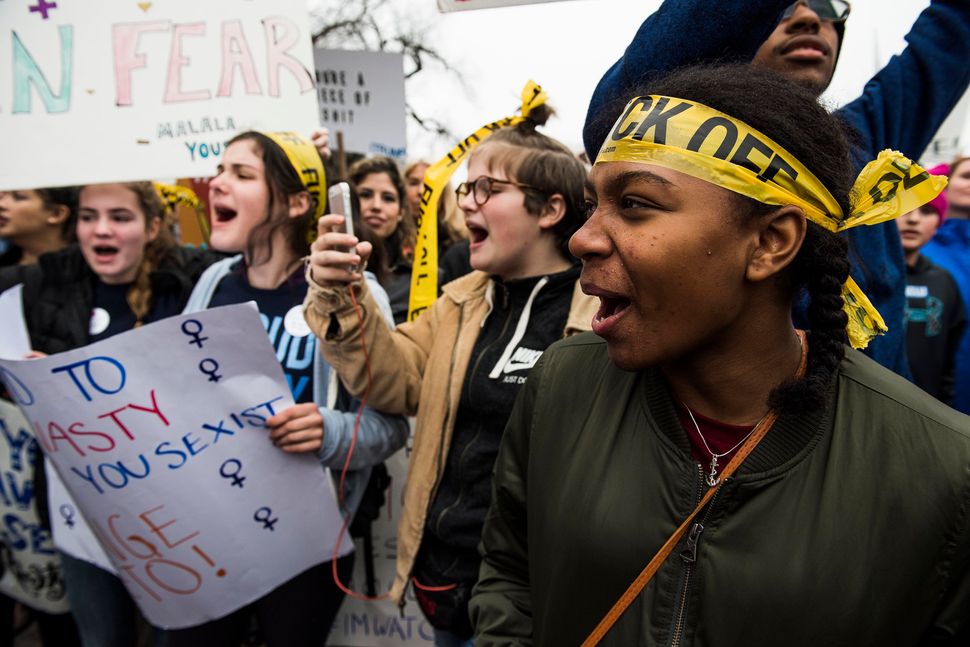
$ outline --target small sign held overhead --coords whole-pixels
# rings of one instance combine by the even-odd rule
[[[341,133],[344,147],[347,151],[366,154],[383,155],[402,161],[406,155],[406,112],[403,65],[403,55],[399,53],[316,49],[314,53],[317,91],[320,110],[320,124],[334,133]]]

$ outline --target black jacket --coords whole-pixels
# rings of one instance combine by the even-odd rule
[[[94,286],[97,278],[85,262],[78,246],[71,246],[61,250],[42,255],[36,265],[14,266],[0,270],[0,292],[19,283],[24,283],[23,299],[26,321],[33,349],[49,354],[70,350],[87,344],[89,340],[88,326],[92,307]],[[181,247],[176,250],[175,259],[160,268],[150,276],[154,296],[176,299],[180,311],[202,271],[220,257],[213,253],[193,248]]]
[[[906,313],[908,358],[915,383],[928,393],[953,407],[955,367],[957,353],[966,325],[964,305],[956,282],[948,271],[934,264],[924,256],[920,255],[915,265],[907,268],[907,302]]]

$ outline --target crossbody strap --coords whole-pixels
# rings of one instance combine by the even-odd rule
[[[683,537],[696,517],[728,479],[751,453],[777,420],[779,415],[772,410],[758,425],[721,473],[718,485],[707,490],[694,510],[668,539],[599,623],[582,644],[582,647],[595,647],[643,590]],[[796,377],[800,378],[804,375],[807,363],[807,341],[804,331],[796,330],[801,343],[802,355]]]

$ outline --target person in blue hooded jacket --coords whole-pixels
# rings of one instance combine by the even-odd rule
[[[584,129],[584,145],[593,160],[634,84],[683,66],[713,61],[750,61],[770,68],[820,94],[830,82],[839,54],[850,3],[839,0],[812,0],[792,3],[788,0],[732,0],[718,3],[716,12],[704,0],[665,0],[659,9],[645,20],[623,55],[602,77],[591,100]],[[966,0],[933,0],[917,19],[906,38],[908,46],[869,81],[858,98],[836,111],[859,135],[851,153],[857,170],[887,147],[914,159],[919,157],[970,82],[970,3]],[[909,377],[904,319],[906,271],[896,225],[890,222],[846,231],[853,278],[883,316],[890,331],[870,343],[866,354],[897,373]]]
[[[921,251],[931,261],[950,272],[956,282],[970,319],[970,157],[960,157],[949,166],[949,186],[946,194],[948,207],[946,220],[931,240]],[[956,353],[955,362],[952,406],[961,412],[970,413],[970,332],[965,332]]]

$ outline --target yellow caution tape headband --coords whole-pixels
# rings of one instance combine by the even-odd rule
[[[529,81],[523,89],[520,113],[485,125],[458,143],[447,155],[428,167],[425,173],[419,209],[416,219],[417,236],[414,254],[409,302],[408,320],[412,321],[423,311],[431,307],[437,296],[437,220],[437,213],[439,200],[450,178],[473,149],[495,132],[501,129],[514,126],[526,120],[535,108],[545,104],[548,95],[535,82]]]
[[[930,201],[946,186],[945,178],[931,175],[896,151],[884,151],[862,170],[850,194],[851,213],[845,214],[833,196],[814,174],[776,142],[739,120],[698,103],[671,97],[651,95],[631,100],[601,148],[596,163],[619,161],[652,164],[681,172],[767,204],[800,206],[809,220],[833,232],[840,232],[859,225],[872,225],[893,219]],[[853,348],[864,348],[875,335],[886,333],[887,328],[880,315],[850,277],[843,288],[844,308],[849,318],[847,332]]]
[[[296,171],[303,185],[310,195],[312,203],[311,208],[311,218],[308,225],[307,240],[311,243],[315,240],[317,233],[317,221],[326,211],[326,179],[323,163],[315,146],[307,139],[295,132],[266,132],[261,133],[278,145],[283,150],[292,166]]]

